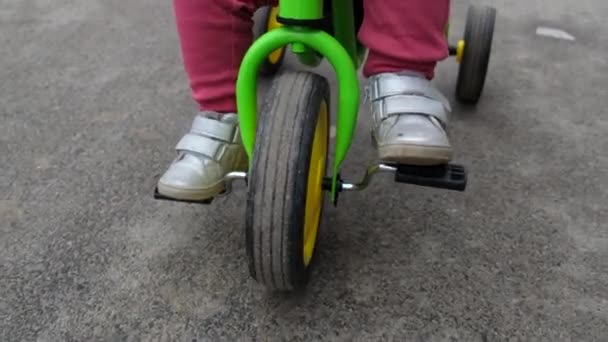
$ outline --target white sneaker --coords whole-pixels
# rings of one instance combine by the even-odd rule
[[[194,120],[191,129],[179,142],[176,147],[178,156],[158,182],[158,192],[167,197],[183,200],[204,200],[209,199],[223,192],[225,188],[224,176],[228,173],[234,171],[245,171],[248,165],[247,157],[239,136],[238,119],[236,114],[199,113]]]
[[[434,165],[448,163],[452,157],[452,149],[446,131],[451,109],[449,102],[425,77],[415,74],[382,73],[371,77],[368,81],[367,90],[368,97],[371,102],[371,111],[374,125],[372,135],[378,151],[380,160],[393,163],[416,165]]]

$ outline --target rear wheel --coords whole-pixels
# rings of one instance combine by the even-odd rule
[[[287,291],[301,289],[307,282],[315,252],[323,205],[323,180],[326,174],[329,132],[329,85],[325,79],[315,74],[303,72],[284,73],[276,77],[258,121],[258,128],[249,178],[249,189],[247,199],[246,240],[250,272],[254,279],[275,291]]]
[[[459,101],[464,103],[475,104],[479,101],[484,86],[490,59],[496,16],[496,9],[492,7],[473,5],[468,10],[464,40],[459,42],[457,59],[459,59],[460,65],[456,90],[456,96]]]
[[[259,9],[260,13],[259,18],[254,25],[254,39],[257,39],[265,33],[281,26],[281,24],[277,21],[278,11],[278,7],[266,6]],[[260,73],[267,76],[276,74],[280,69],[283,63],[286,51],[286,46],[273,51],[270,55],[267,56],[260,68]]]

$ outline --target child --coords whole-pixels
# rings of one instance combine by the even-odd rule
[[[446,163],[452,159],[452,150],[446,132],[451,109],[448,100],[430,83],[437,62],[449,56],[445,32],[449,11],[449,0],[364,0],[364,19],[358,38],[370,51],[363,69],[370,95],[373,132],[380,160],[406,164],[429,165]],[[173,0],[183,59],[194,99],[200,107],[190,130],[179,142],[176,148],[179,154],[158,182],[158,191],[165,196],[185,200],[204,200],[215,196],[224,190],[223,176],[229,172],[247,169],[247,158],[236,129],[237,125],[235,86],[240,63],[252,40],[253,14],[260,6],[277,4],[267,0]]]

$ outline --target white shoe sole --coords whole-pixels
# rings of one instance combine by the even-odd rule
[[[205,200],[210,199],[222,193],[225,189],[225,184],[224,180],[221,180],[208,187],[202,188],[183,188],[177,187],[159,182],[158,185],[158,191],[161,195],[172,198],[182,200],[201,201]]]
[[[452,157],[452,148],[430,146],[410,145],[397,144],[393,145],[387,145],[378,147],[380,161],[401,164],[427,166],[438,165],[448,163]]]

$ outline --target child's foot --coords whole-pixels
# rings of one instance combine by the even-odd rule
[[[158,183],[158,192],[167,197],[184,200],[205,200],[220,194],[225,188],[224,176],[228,173],[234,171],[243,171],[247,169],[247,157],[240,141],[238,127],[238,118],[236,114],[201,113],[195,118],[190,131],[178,142],[176,149],[179,155],[160,179]]]
[[[369,78],[367,93],[371,103],[371,110],[374,126],[372,134],[374,142],[378,149],[380,161],[416,165],[435,165],[449,162],[452,157],[452,151],[446,131],[446,126],[448,122],[451,109],[449,102],[426,78],[412,74],[382,73]]]

